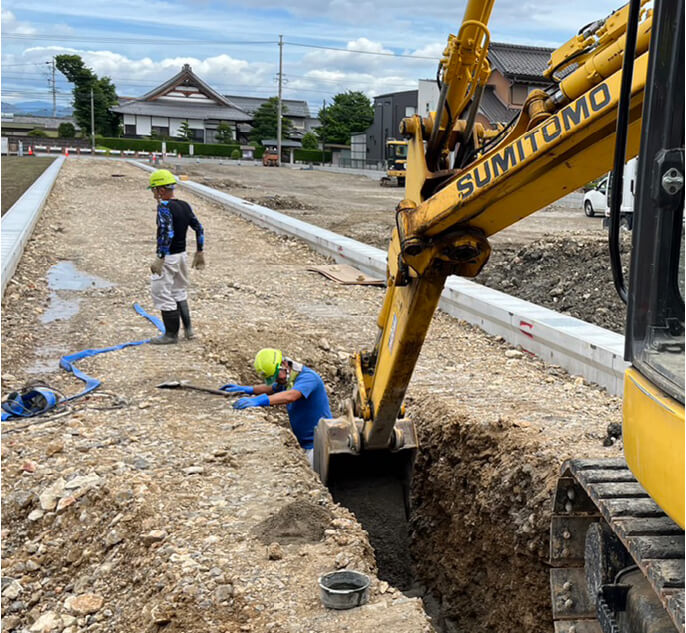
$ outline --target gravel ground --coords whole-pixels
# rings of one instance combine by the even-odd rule
[[[474,281],[529,301],[623,334],[626,308],[615,292],[610,265],[606,230],[602,228],[602,218],[586,218],[580,205],[578,210],[558,202],[543,209],[491,238],[493,249],[489,262]],[[195,164],[188,160],[169,164],[173,169],[207,185],[383,249],[387,248],[394,221],[393,209],[403,194],[401,188],[385,188],[364,176],[340,175],[336,180],[328,172],[294,169],[268,170],[246,166]],[[630,233],[623,233],[624,242],[629,242]],[[342,193],[336,189],[345,181]],[[334,206],[331,201],[339,199],[339,204]]]
[[[5,423],[2,445],[3,630],[94,631],[416,632],[432,630],[421,602],[388,585],[378,571],[367,533],[347,509],[337,505],[310,469],[287,427],[285,412],[277,409],[232,410],[224,398],[196,392],[154,389],[163,380],[186,380],[213,388],[227,381],[253,383],[251,360],[257,348],[274,345],[320,372],[329,390],[335,416],[351,393],[350,353],[372,346],[383,288],[338,285],[305,268],[328,262],[296,241],[276,236],[182,190],[177,194],[191,203],[206,229],[208,269],[193,276],[190,304],[199,338],[170,347],[137,346],[83,360],[78,367],[102,380],[101,396],[78,400],[64,415],[23,428],[21,422]],[[411,595],[422,596],[438,631],[551,631],[546,561],[550,496],[559,464],[569,456],[615,457],[622,445],[602,446],[608,423],[620,421],[620,400],[555,367],[551,367],[464,323],[438,313],[432,325],[407,395],[408,415],[417,423],[421,442],[413,483],[410,528],[417,578]],[[147,268],[154,251],[154,206],[144,173],[129,164],[81,159],[66,162],[2,304],[3,393],[39,378],[69,394],[79,392],[81,383],[56,367],[59,356],[87,348],[99,348],[153,336],[155,328],[131,309],[135,300],[151,311]],[[246,167],[230,191],[241,196],[293,196],[312,222],[332,217],[364,227],[370,203],[385,209],[395,193],[359,177]],[[319,602],[316,577],[335,568],[359,569],[373,577],[370,605],[349,611],[326,611]],[[80,291],[50,291],[46,278],[51,267],[64,259],[114,285]],[[79,301],[79,312],[70,318],[46,320],[57,299]],[[264,181],[290,180],[303,194],[268,188]],[[371,218],[369,223],[385,236],[386,225]]]

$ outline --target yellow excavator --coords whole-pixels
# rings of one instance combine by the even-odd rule
[[[611,206],[609,248],[616,289],[628,305],[625,356],[630,365],[624,381],[623,434],[625,460],[573,459],[564,465],[554,499],[550,538],[551,599],[556,633],[652,633],[684,630],[684,0],[633,0],[605,18],[589,24],[552,54],[545,74],[551,81],[550,89],[531,91],[518,117],[497,132],[485,130],[474,119],[490,73],[488,24],[494,0],[468,1],[458,35],[450,35],[436,75],[440,91],[436,112],[425,118],[416,115],[403,120],[399,129],[408,142],[405,197],[397,206],[387,265],[387,288],[378,320],[378,336],[372,349],[354,355],[356,386],[347,417],[320,421],[315,434],[314,466],[325,483],[341,459],[350,472],[367,460],[391,469],[388,456],[410,465],[418,444],[414,424],[404,414],[403,399],[448,274],[475,277],[490,257],[489,237],[614,168],[614,192],[621,192],[622,167],[628,159],[638,156],[630,283],[625,284],[620,261],[619,222],[621,199],[614,195]]]
[[[394,138],[386,139],[385,154],[385,160],[387,168],[386,175],[380,179],[380,186],[396,186],[403,187],[405,184],[405,178],[407,162],[408,144],[407,140],[399,140]]]

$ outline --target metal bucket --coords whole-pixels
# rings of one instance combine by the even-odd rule
[[[348,570],[342,570],[322,575],[319,579],[320,597],[324,606],[333,609],[347,609],[361,606],[368,602],[370,593],[370,577],[360,572]]]

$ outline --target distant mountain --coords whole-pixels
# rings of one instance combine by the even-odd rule
[[[2,102],[0,106],[3,112],[8,113],[13,113],[19,115],[46,116],[51,117],[53,112],[52,103],[45,101],[29,101],[25,102],[20,102],[12,103]],[[58,105],[56,109],[57,117],[67,117],[71,116],[73,112],[73,108]]]

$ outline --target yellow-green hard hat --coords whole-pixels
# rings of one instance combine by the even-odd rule
[[[283,356],[280,350],[269,348],[264,348],[257,353],[254,362],[254,367],[260,378],[270,385],[276,380],[282,361]]]
[[[175,185],[177,181],[173,174],[169,171],[165,169],[160,169],[151,173],[149,183],[148,189],[167,185]]]

